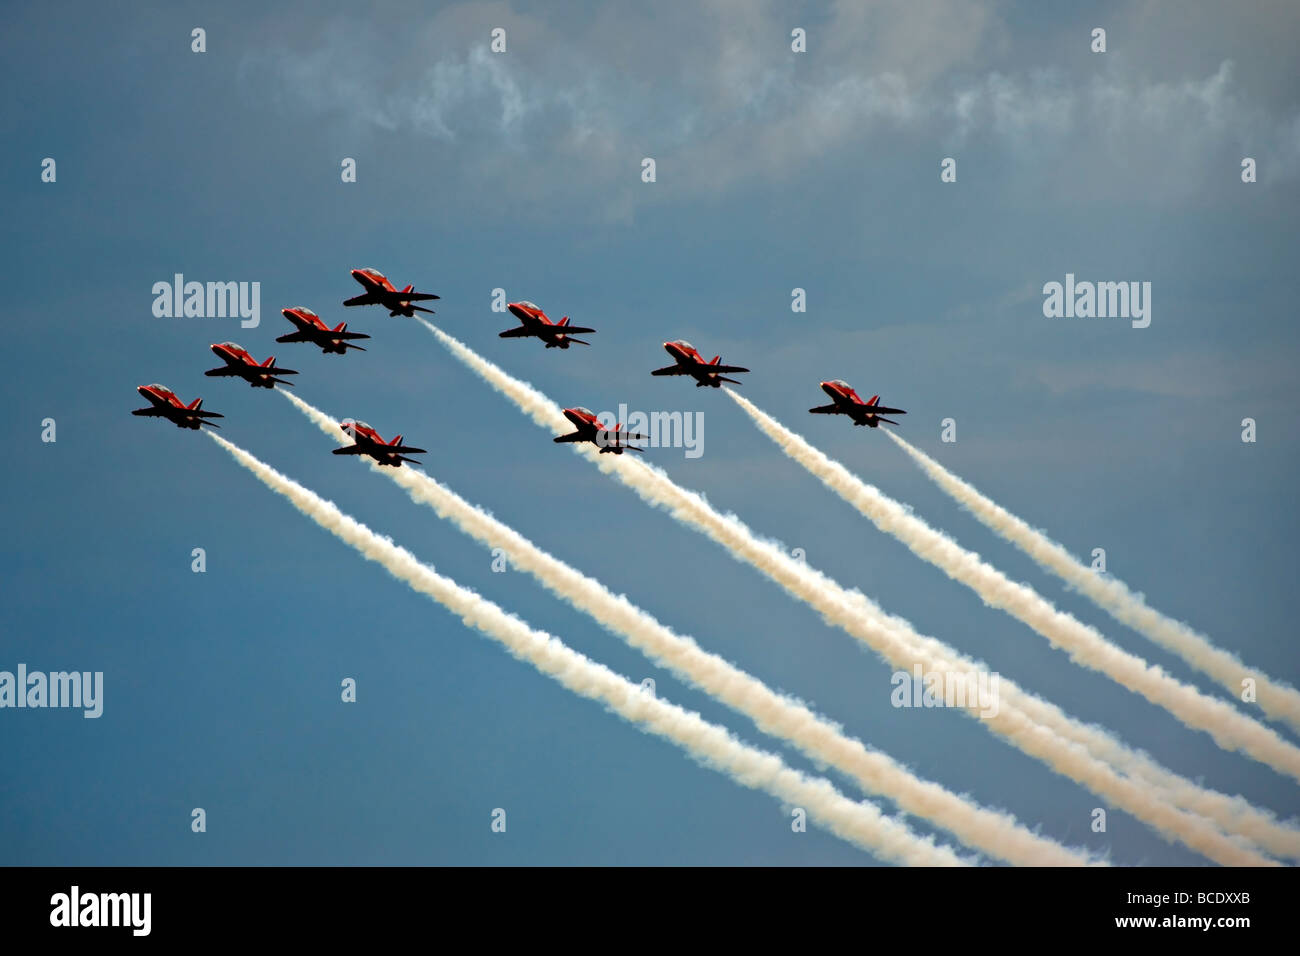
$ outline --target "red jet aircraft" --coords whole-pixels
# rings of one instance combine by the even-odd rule
[[[368,339],[370,335],[347,331],[347,323],[343,322],[331,330],[312,310],[301,307],[281,309],[283,316],[296,327],[297,331],[277,337],[276,341],[282,343],[309,342],[318,346],[326,353],[346,354],[347,349],[366,350],[362,347],[352,344],[347,340]]]
[[[626,443],[630,441],[647,440],[648,436],[637,433],[622,431],[621,423],[615,425],[613,429],[606,429],[593,412],[583,407],[565,408],[562,412],[578,430],[570,434],[556,437],[552,440],[557,443],[566,443],[589,442],[598,446],[601,453],[622,454],[625,448],[640,452],[644,450]]]
[[[414,317],[416,311],[434,314],[433,310],[411,305],[412,302],[439,299],[439,295],[413,292],[413,284],[399,290],[381,273],[374,269],[352,269],[351,276],[367,290],[363,294],[344,301],[343,306],[354,306],[378,304],[390,310],[390,316]]]
[[[879,395],[873,395],[869,401],[863,401],[853,388],[841,380],[820,382],[821,387],[833,400],[832,404],[810,408],[810,412],[816,414],[845,414],[851,417],[855,426],[865,425],[874,428],[882,421],[897,425],[899,423],[883,417],[882,413],[895,414],[907,414],[904,410],[879,405]]]
[[[151,403],[149,407],[132,410],[133,415],[145,417],[163,417],[180,427],[199,431],[201,425],[217,428],[221,427],[204,419],[225,417],[219,413],[201,410],[203,398],[197,398],[187,406],[169,389],[159,384],[153,384],[145,386],[138,386],[137,391]]]
[[[558,347],[567,350],[571,342],[586,345],[591,344],[572,337],[574,333],[595,333],[594,329],[569,325],[570,319],[566,316],[557,323],[553,323],[545,314],[541,308],[526,300],[508,304],[508,310],[522,322],[522,326],[499,333],[501,338],[526,337],[534,336],[543,340],[548,348]]]
[[[390,442],[385,442],[373,428],[366,423],[346,418],[340,424],[341,429],[355,440],[353,445],[334,449],[332,453],[336,455],[368,455],[381,465],[400,467],[403,461],[420,464],[416,459],[405,457],[405,454],[420,454],[426,451],[422,449],[402,445],[403,435],[398,435]]]
[[[689,375],[695,378],[697,387],[711,386],[718,389],[722,382],[742,384],[737,380],[723,376],[722,372],[739,373],[749,372],[749,369],[736,366],[720,365],[720,356],[715,355],[711,362],[706,362],[695,348],[686,340],[677,340],[664,343],[664,347],[670,356],[674,358],[676,364],[650,372],[655,376]]]
[[[293,384],[276,376],[282,374],[298,374],[295,370],[280,368],[275,365],[275,357],[271,356],[264,362],[260,364],[243,348],[232,342],[210,345],[211,350],[226,363],[223,367],[207,370],[204,374],[211,377],[241,377],[253,387],[273,388],[277,383],[290,385]]]

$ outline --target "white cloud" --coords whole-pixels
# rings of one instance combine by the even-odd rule
[[[508,54],[489,53],[482,20],[467,25],[465,7],[446,9],[416,34],[439,37],[443,50],[429,66],[401,45],[357,33],[357,23],[327,28],[305,52],[271,48],[249,58],[249,70],[294,107],[468,146],[486,144],[528,151],[529,169],[507,176],[522,197],[562,187],[601,188],[614,215],[626,215],[640,203],[722,190],[745,183],[782,183],[867,145],[878,151],[881,134],[904,133],[947,150],[978,142],[1003,155],[1005,169],[1073,182],[1079,195],[1186,201],[1214,178],[1229,178],[1244,154],[1259,158],[1261,188],[1300,174],[1300,113],[1254,105],[1234,83],[1233,65],[1225,59],[1206,75],[1154,81],[1144,78],[1118,53],[1097,57],[1097,72],[1082,76],[1057,68],[1012,72],[974,69],[1007,31],[985,5],[840,2],[826,21],[810,26],[808,54],[789,52],[789,18],[770,5],[719,0],[697,15],[602,14],[583,26],[560,28],[558,18],[532,19],[509,12],[511,43]],[[676,170],[675,189],[642,190],[634,174],[646,154]],[[467,151],[460,173],[469,177],[502,174],[502,167],[480,159],[485,150]],[[398,73],[372,70],[374,61],[401,66]]]

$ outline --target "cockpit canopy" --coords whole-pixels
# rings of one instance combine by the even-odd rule
[[[847,390],[851,390],[851,386],[847,385],[849,384],[843,380],[831,380],[830,384],[834,385]]]
[[[540,311],[540,308],[534,303],[530,301],[526,300],[520,300],[518,304],[529,309],[533,310]]]
[[[221,342],[220,346],[224,348],[233,350],[244,351],[241,346],[231,341]]]
[[[576,411],[588,417],[595,417],[593,412],[588,409],[580,406],[575,408],[575,412]]]
[[[157,383],[154,383],[146,387],[152,390],[161,391],[166,392],[171,390],[162,385]]]
[[[685,340],[676,340],[673,344],[688,350],[695,351],[694,346],[689,342]]]

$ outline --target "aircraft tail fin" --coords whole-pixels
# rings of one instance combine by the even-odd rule
[[[346,331],[347,323],[346,321],[342,322],[331,331],[335,332],[339,332]]]
[[[389,443],[392,445],[397,446],[401,446],[402,442],[404,436],[399,434]]]
[[[720,361],[720,355],[715,355],[709,364],[713,365],[717,365]]]
[[[879,395],[873,395],[865,404],[869,406],[873,406],[879,404]]]
[[[564,316],[557,325],[566,326],[570,324],[570,319],[568,316]]]
[[[274,366],[275,356],[271,355],[262,364],[261,362],[262,367],[269,368]]]
[[[409,284],[400,292],[407,293],[413,292],[414,288],[413,284]]]
[[[201,409],[203,398],[196,398],[191,404],[187,406],[188,410],[197,410]]]

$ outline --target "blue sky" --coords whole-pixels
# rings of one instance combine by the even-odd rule
[[[1136,653],[1213,692],[1196,673],[1093,608],[960,511],[879,434],[805,414],[832,377],[908,410],[902,434],[1081,556],[1103,546],[1114,574],[1268,673],[1297,685],[1295,271],[1300,173],[1299,11],[1288,3],[1103,5],[1082,14],[1022,3],[826,5],[723,3],[635,12],[581,4],[376,4],[364,18],[335,3],[108,10],[86,4],[12,10],[2,39],[7,368],[0,669],[104,671],[104,715],[0,710],[0,862],[26,864],[873,864],[872,858],[815,828],[794,834],[785,811],[543,678],[304,519],[202,437],[130,416],[136,385],[158,381],[225,414],[221,433],[536,626],[806,769],[808,761],[657,668],[517,572],[492,573],[489,554],[333,447],[284,400],[236,382],[205,379],[210,343],[230,339],[296,370],[301,397],[427,448],[427,471],[564,559],[916,771],[1059,838],[1130,864],[1204,864],[1117,809],[1105,835],[1088,830],[1096,798],[952,712],[892,709],[888,667],[705,538],[678,526],[547,438],[410,321],[339,304],[359,291],[347,270],[368,265],[437,293],[440,326],[565,405],[705,412],[704,456],[650,452],[674,478],[915,624],[1186,774],[1290,816],[1300,812],[1295,786],[1068,659],[879,532],[780,453],[724,395],[649,375],[672,337],[751,369],[742,390],[761,407],[987,559]],[[1152,282],[1152,324],[1044,318],[1041,287],[1065,277]],[[179,272],[192,279],[261,282],[262,323],[153,317],[151,287]],[[496,287],[599,330],[586,351],[497,339],[510,320],[489,310]],[[372,335],[367,352],[340,357],[273,341],[293,304]],[[1107,53],[1088,51],[1092,27],[1107,28]],[[358,680],[358,703],[339,702],[342,678]],[[808,53],[789,51],[794,26],[808,30]],[[494,27],[507,30],[507,53],[486,50]],[[190,832],[191,808],[207,810],[208,833]],[[1240,182],[1244,156],[1257,158],[1258,183]],[[957,183],[939,182],[945,156],[958,159]],[[342,158],[357,160],[357,183],[339,181]],[[192,28],[207,30],[207,53],[190,52]],[[1242,418],[1257,420],[1258,442],[1240,441]],[[40,182],[42,158],[57,160],[57,182]],[[190,572],[193,547],[206,549],[207,573]],[[940,420],[952,417],[959,440],[940,443]],[[790,312],[794,287],[807,290],[808,312]],[[507,809],[507,833],[490,832],[495,807]],[[656,158],[657,182],[640,181],[645,156]],[[57,442],[40,441],[42,419],[57,421]]]

